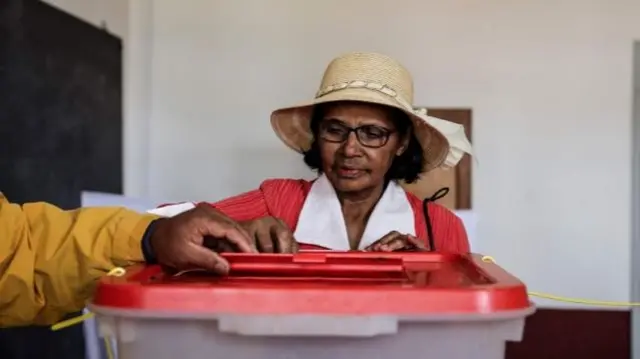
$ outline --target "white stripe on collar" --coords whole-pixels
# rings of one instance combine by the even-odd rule
[[[313,184],[304,204],[298,220],[294,237],[301,243],[311,244],[334,250],[341,250],[346,251],[350,249],[346,226],[339,201],[332,185],[325,175],[321,175]],[[412,208],[402,187],[394,181],[391,181],[372,212],[359,245],[359,249],[363,249],[372,244],[383,236],[392,231],[397,231],[404,234],[415,235],[415,220]]]

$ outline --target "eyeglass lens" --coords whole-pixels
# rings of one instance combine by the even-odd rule
[[[384,146],[387,142],[392,131],[383,127],[375,125],[365,125],[354,128],[346,126],[338,121],[326,121],[321,124],[320,129],[320,137],[329,142],[340,143],[346,141],[351,132],[355,132],[358,140],[363,146],[375,148]]]

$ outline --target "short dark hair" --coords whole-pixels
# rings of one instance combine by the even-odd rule
[[[418,180],[425,166],[425,161],[422,147],[413,133],[411,134],[407,148],[401,155],[394,158],[391,166],[385,176],[385,180],[403,180],[407,183],[412,183]],[[321,163],[322,163],[319,146],[317,140],[320,122],[324,116],[325,106],[321,105],[316,105],[312,113],[311,124],[311,130],[314,138],[311,145],[310,149],[304,153],[304,161],[307,166],[321,174]],[[400,136],[404,136],[409,132],[412,125],[408,115],[398,109],[388,107],[391,119],[392,119]]]

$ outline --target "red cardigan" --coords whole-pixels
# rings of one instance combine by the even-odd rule
[[[251,191],[210,204],[236,221],[250,220],[268,216],[276,217],[284,221],[292,231],[295,231],[300,213],[313,183],[305,180],[285,179],[270,179],[263,182],[258,189]],[[444,207],[434,203],[429,203],[428,206],[436,250],[442,252],[466,253],[470,251],[467,235],[461,220],[453,213]],[[415,220],[415,233],[418,238],[427,242],[427,236],[426,223],[423,212],[422,201],[417,197],[407,192],[407,197],[414,212]]]

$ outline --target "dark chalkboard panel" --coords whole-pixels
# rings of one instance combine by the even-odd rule
[[[122,193],[122,78],[121,40],[52,7],[35,0],[0,0],[0,190],[13,202],[48,201],[64,208],[72,208],[80,205],[80,191],[91,190]],[[75,359],[84,358],[84,344],[82,326],[76,326],[57,333],[52,332],[47,328],[30,327],[0,330],[0,359],[56,358]]]
[[[67,208],[78,206],[82,189],[122,193],[122,75],[121,42],[118,38],[38,1],[18,0],[2,0],[0,4],[0,151],[0,189],[12,200],[16,202],[46,200]]]

